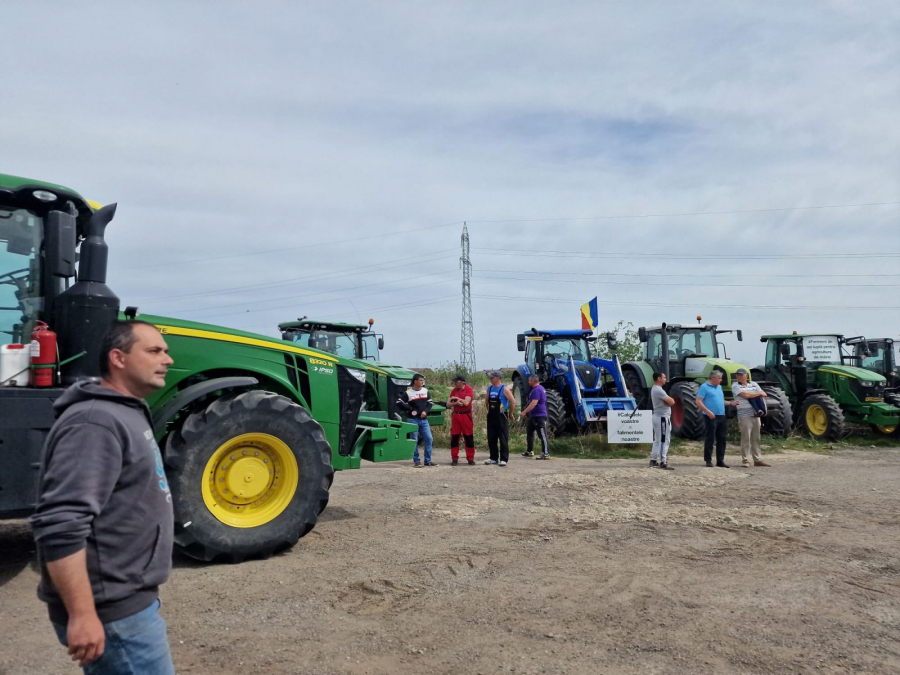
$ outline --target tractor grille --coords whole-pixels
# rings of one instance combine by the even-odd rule
[[[586,389],[597,389],[599,386],[600,370],[591,364],[585,363],[576,363],[575,367]]]
[[[346,456],[351,454],[356,434],[356,427],[365,391],[365,382],[359,382],[344,366],[338,366],[338,385],[340,405],[339,444],[339,455]]]

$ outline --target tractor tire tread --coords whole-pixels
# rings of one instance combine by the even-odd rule
[[[693,440],[702,440],[705,436],[705,417],[696,402],[699,385],[692,381],[681,381],[675,383],[668,394],[673,398],[680,399],[683,412],[683,422],[680,427],[672,429],[674,435]]]
[[[779,408],[776,414],[772,414],[768,415],[762,419],[762,432],[768,435],[779,437],[788,437],[792,431],[793,425],[793,412],[790,400],[785,392],[779,387],[775,385],[761,385],[761,387],[768,396],[770,401],[773,399],[777,401]]]
[[[839,405],[832,397],[827,394],[812,394],[803,401],[799,418],[801,424],[806,430],[810,437],[819,440],[837,441],[843,438],[844,434],[844,418],[843,413]],[[806,416],[808,408],[815,404],[819,405],[823,408],[826,414],[828,421],[825,432],[822,436],[818,437],[812,434],[806,425]]]

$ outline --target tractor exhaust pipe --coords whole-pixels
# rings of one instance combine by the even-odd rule
[[[668,336],[667,325],[664,321],[661,326],[661,360],[660,358],[661,371],[666,377],[667,382],[669,379],[669,343]]]
[[[100,377],[99,363],[101,343],[103,338],[117,320],[119,309],[119,298],[106,286],[108,253],[108,247],[105,238],[105,229],[115,216],[117,204],[110,204],[95,212],[86,227],[84,240],[81,245],[78,281],[58,296],[54,316],[54,324],[59,336],[59,349],[60,361],[76,357],[61,367],[61,386],[67,386],[80,380]]]

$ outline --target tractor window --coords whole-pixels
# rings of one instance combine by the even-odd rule
[[[776,341],[772,340],[767,341],[765,364],[768,367],[773,367],[779,365],[778,349]]]
[[[552,356],[561,360],[567,360],[571,356],[574,360],[585,361],[590,361],[590,357],[587,342],[579,338],[557,338],[544,341],[544,347],[545,355]]]
[[[695,354],[701,354],[711,357],[717,357],[717,349],[714,332],[706,330],[686,330],[679,333],[677,337],[674,334],[670,340],[670,351],[675,349],[675,356],[679,360]]]
[[[645,355],[644,353],[645,360],[652,361],[661,358],[661,340],[659,332],[649,333],[647,342],[645,345]]]
[[[861,364],[863,368],[874,370],[878,372],[884,373],[885,369],[885,348],[883,344],[869,343],[869,354],[862,358]]]
[[[5,209],[0,206],[0,344],[22,343],[30,333],[41,309],[40,284],[40,244],[43,236],[42,219],[31,212],[23,209]]]
[[[291,340],[297,344],[348,358],[357,358],[355,334],[329,331],[316,331],[312,333],[294,331],[291,335]]]
[[[362,358],[369,360],[377,361],[379,357],[378,344],[378,337],[373,333],[361,335],[362,349]]]

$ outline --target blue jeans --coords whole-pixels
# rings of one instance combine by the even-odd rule
[[[410,438],[416,441],[413,458],[414,464],[419,462],[418,438],[420,433],[424,441],[424,463],[429,464],[432,460],[432,455],[433,437],[428,420],[419,418],[408,418],[406,422],[418,425],[418,432],[414,432],[410,434]]]
[[[160,604],[158,599],[147,608],[135,614],[122,619],[104,624],[105,640],[104,651],[100,658],[92,662],[83,668],[84,675],[176,675],[166,634],[166,625],[158,611]],[[61,644],[67,647],[67,627],[53,623],[53,627]]]

